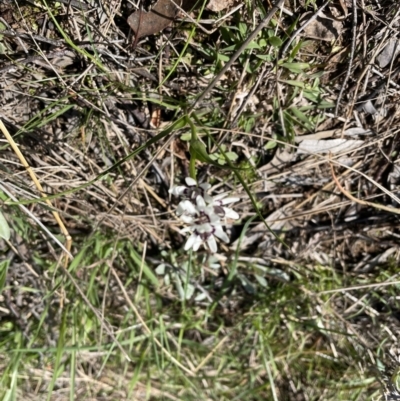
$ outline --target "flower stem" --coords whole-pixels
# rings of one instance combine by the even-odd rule
[[[196,180],[196,154],[197,153],[193,152],[192,145],[194,141],[198,139],[196,129],[193,123],[190,118],[190,117],[186,116],[186,122],[189,126],[191,131],[190,152],[190,158],[189,171],[190,177]]]
[[[196,180],[196,159],[192,154],[190,157],[189,171],[190,177]]]

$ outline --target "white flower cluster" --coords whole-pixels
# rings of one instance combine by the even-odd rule
[[[226,224],[228,218],[236,220],[240,217],[235,211],[225,205],[237,202],[240,198],[225,198],[221,196],[212,197],[206,193],[210,189],[211,185],[207,183],[198,185],[196,181],[189,177],[185,178],[186,185],[172,187],[169,191],[173,195],[178,196],[182,199],[178,206],[176,213],[184,223],[188,224],[180,233],[192,233],[184,247],[185,251],[192,248],[196,252],[202,244],[206,244],[213,253],[217,252],[217,246],[216,237],[227,243],[229,239],[222,226]]]

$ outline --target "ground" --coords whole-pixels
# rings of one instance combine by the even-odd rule
[[[268,1],[171,1],[85,0],[6,0],[0,4],[0,48],[1,212],[11,231],[9,240],[5,222],[0,217],[0,290],[0,393],[3,400],[222,400],[397,400],[400,389],[398,334],[400,329],[398,215],[400,173],[398,165],[399,79],[398,53],[399,8],[396,0]],[[199,183],[211,183],[210,195],[226,195],[240,199],[231,206],[240,216],[227,222],[228,243],[219,242],[216,254],[203,246],[196,252],[184,249],[188,237],[177,212],[178,198],[169,190],[195,174]],[[194,154],[194,142],[201,146],[206,155]]]

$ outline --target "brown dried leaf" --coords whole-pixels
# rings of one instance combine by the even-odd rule
[[[150,12],[138,11],[135,12],[128,17],[128,23],[135,34],[137,38],[155,34],[166,28],[173,22],[179,11],[178,7],[175,4],[181,5],[181,0],[175,0],[175,2],[168,0],[159,0]]]
[[[328,17],[322,13],[309,24],[307,26],[304,30],[305,36],[319,40],[327,41],[331,41],[336,40],[341,33],[343,29],[343,23],[334,19]],[[311,16],[311,14],[308,15]]]
[[[234,1],[235,0],[210,0],[206,7],[208,9],[214,12],[218,12],[224,10],[233,5]]]

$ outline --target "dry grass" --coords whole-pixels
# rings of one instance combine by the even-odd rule
[[[202,1],[185,17],[184,13],[162,33],[140,39],[132,50],[133,38],[126,21],[136,4],[123,1],[86,1],[84,10],[63,3],[7,1],[0,5],[0,51],[0,117],[34,170],[73,237],[72,259],[64,271],[55,237],[63,241],[53,217],[6,140],[2,140],[0,184],[19,201],[2,194],[4,212],[14,232],[10,243],[0,242],[2,261],[0,305],[1,393],[5,400],[33,399],[42,400],[86,399],[251,400],[381,400],[382,381],[394,395],[398,382],[399,282],[398,273],[398,156],[399,94],[396,43],[400,18],[396,0],[330,2],[314,21],[310,20],[323,3],[285,1],[285,6],[245,51],[239,49],[266,13],[267,2],[245,1],[218,14],[202,8]],[[219,248],[219,269],[213,269],[205,251],[190,257],[181,250],[184,240],[168,189],[189,174],[188,126],[179,123],[183,116],[190,118],[211,153],[235,152],[240,173],[198,162],[198,180],[212,182],[214,193],[226,192],[239,196],[241,221],[230,229],[231,245]],[[202,301],[180,300],[175,286],[153,272],[162,261],[206,298]],[[32,215],[51,231],[53,238],[40,230]],[[212,88],[211,83],[226,63],[231,63]],[[200,94],[205,97],[192,108]],[[308,28],[297,30],[307,20]],[[19,205],[28,206],[30,216]],[[238,59],[230,62],[239,48]]]

